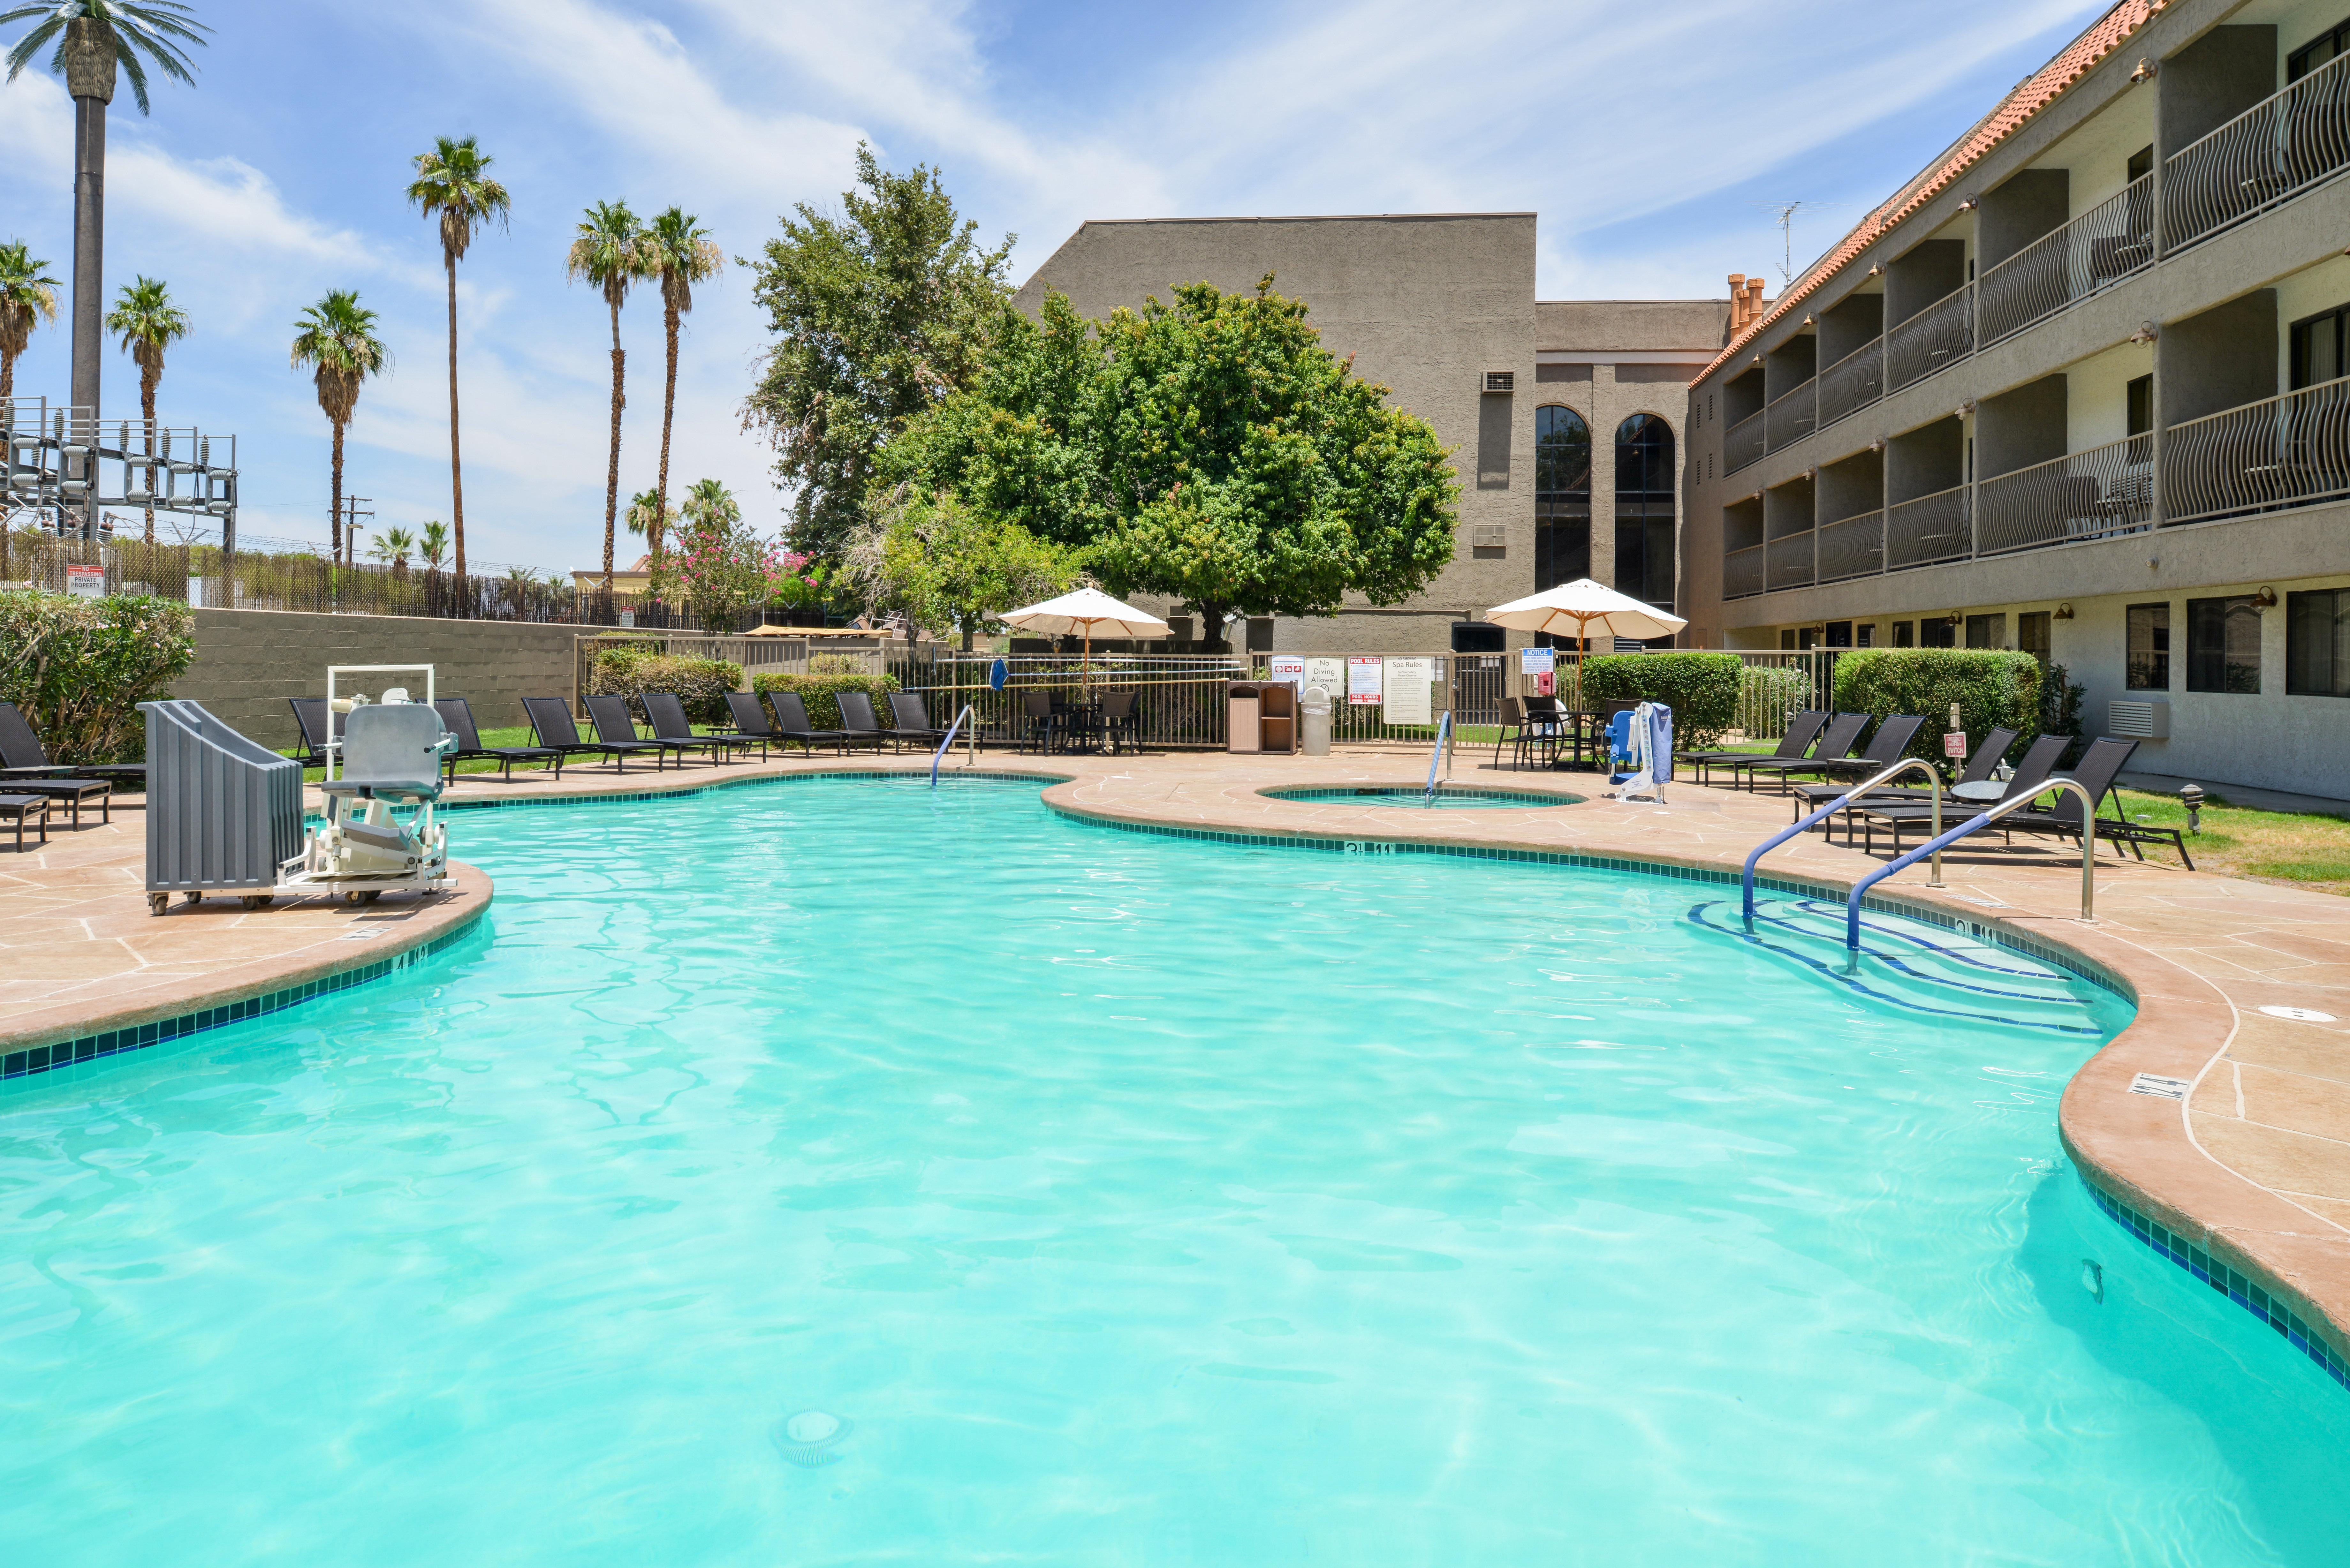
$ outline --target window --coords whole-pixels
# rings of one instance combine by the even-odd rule
[[[1875,635],[1877,628],[1873,623],[1865,623],[1857,627],[1856,631],[1857,646],[1864,649],[1875,646]]]
[[[1537,408],[1535,465],[1535,590],[1539,591],[1590,576],[1590,488],[1591,446],[1588,424],[1575,410],[1556,405]]]
[[[2345,322],[2350,316],[2350,306],[2342,306],[2293,324],[2290,336],[2290,366],[2291,389],[2297,390],[2337,379],[2345,373]]]
[[[2350,53],[2350,20],[2345,20],[2293,52],[2288,58],[2288,83],[2297,81],[2345,53]]]
[[[2002,613],[1968,615],[1965,619],[1966,647],[1970,649],[1992,649],[2004,648],[2006,616]]]
[[[2217,598],[2191,599],[2187,602],[2187,690],[2193,691],[2258,695],[2261,688],[2261,616],[2249,595]]]
[[[1949,618],[1936,618],[1919,622],[1920,647],[1948,649],[1955,646],[1957,628]]]
[[[2128,462],[2137,464],[2151,463],[2153,455],[2150,435],[2153,426],[2153,376],[2149,374],[2131,379],[2126,385],[2126,435],[2132,439],[2126,456]]]
[[[1625,421],[1616,431],[1615,550],[1617,590],[1669,611],[1674,602],[1675,505],[1675,443],[1671,427],[1659,416],[1638,413]]]
[[[2018,618],[2018,647],[2020,650],[2033,654],[2044,668],[2051,661],[2051,612],[2022,612]]]
[[[1898,621],[1892,624],[1892,647],[1905,649],[1913,647],[1913,624],[1908,621]]]
[[[2168,691],[2170,686],[2169,604],[2130,605],[2126,612],[2126,689],[2133,691]]]
[[[2350,697],[2350,588],[2289,593],[2287,597],[2287,693],[2294,695]]]
[[[1826,622],[1825,629],[1825,644],[1831,649],[1849,648],[1853,646],[1853,623],[1848,620]]]
[[[1796,649],[1796,632],[1790,628],[1780,631],[1780,649],[1784,651],[1793,651]]]
[[[2130,156],[2126,162],[2126,178],[2132,182],[2152,172],[2154,147],[2149,144]]]

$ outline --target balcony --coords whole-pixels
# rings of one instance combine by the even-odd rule
[[[1765,546],[1756,545],[1727,552],[1723,561],[1722,594],[1725,598],[1740,598],[1762,593],[1765,587]]]
[[[2166,526],[2299,506],[2350,496],[2350,377],[2169,427],[2165,431],[2161,469]]]
[[[2152,231],[2152,175],[2141,176],[2114,197],[2032,243],[1982,274],[1977,327],[1982,345],[1993,344],[2094,293],[2151,265],[2155,258]]]
[[[1980,483],[1975,507],[1977,555],[1989,555],[2129,534],[2150,528],[2155,506],[2152,438],[2140,435],[1996,476]]]
[[[1767,587],[1773,591],[1792,587],[1811,586],[1814,580],[1814,534],[1807,530],[1769,541],[1764,547],[1767,553]]]
[[[1880,400],[1883,394],[1883,339],[1879,337],[1820,372],[1817,378],[1817,428],[1825,428]]]
[[[1874,511],[1820,526],[1817,536],[1815,581],[1825,584],[1881,573],[1884,567],[1885,514]]]
[[[1816,380],[1807,379],[1772,402],[1763,411],[1767,451],[1776,452],[1810,435],[1814,428],[1816,417]]]
[[[1908,567],[1965,558],[1972,554],[1970,486],[1962,485],[1897,504],[1887,509],[1884,556],[1887,569]]]
[[[1973,350],[1973,285],[1965,285],[1895,327],[1886,336],[1886,377],[1888,392],[1901,390],[1966,358]]]
[[[1765,437],[1766,410],[1758,411],[1731,425],[1725,434],[1723,465],[1724,472],[1733,472],[1761,459],[1765,453]]]
[[[2288,200],[2350,166],[2350,55],[2332,61],[2169,157],[2163,168],[2162,233],[2166,254],[2198,242]]]

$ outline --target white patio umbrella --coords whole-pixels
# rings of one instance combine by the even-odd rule
[[[1170,630],[1166,622],[1090,587],[1081,587],[1044,602],[1003,613],[998,618],[1018,628],[1051,635],[1081,634],[1085,639],[1080,678],[1089,684],[1090,639],[1097,632],[1107,637],[1162,637]]]
[[[1672,635],[1688,624],[1685,619],[1585,578],[1550,588],[1487,611],[1486,621],[1505,628],[1577,638],[1575,691],[1575,705],[1580,705],[1580,664],[1584,646],[1596,629],[1613,637],[1651,639]]]

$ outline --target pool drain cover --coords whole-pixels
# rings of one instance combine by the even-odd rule
[[[810,1409],[792,1415],[775,1426],[771,1438],[785,1460],[803,1468],[814,1469],[833,1463],[845,1457],[837,1449],[852,1429],[852,1422],[825,1411]]]

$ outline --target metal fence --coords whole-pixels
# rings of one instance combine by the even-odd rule
[[[1973,346],[1972,285],[1962,285],[1959,289],[1891,328],[1887,335],[1886,380],[1888,391],[1897,391],[1924,379],[1970,355]]]
[[[2350,493],[2350,377],[2166,428],[2161,465],[2166,525],[2305,504]]]
[[[1887,511],[1886,566],[1890,569],[1965,557],[1971,553],[1970,487],[1962,485],[1893,504]]]
[[[2166,254],[2203,239],[2287,199],[2350,166],[2350,55],[2333,60],[2168,158],[2163,170],[2163,236]]]
[[[1008,680],[1001,691],[990,685],[995,654],[943,651],[894,654],[886,660],[886,673],[896,678],[900,689],[921,695],[933,723],[945,728],[966,703],[973,708],[977,736],[982,744],[1019,744],[1030,732],[1029,699],[1067,701],[1088,692],[1135,691],[1139,741],[1147,750],[1221,748],[1225,744],[1227,682],[1253,675],[1246,659],[1224,655],[1100,655],[1088,659],[1062,654],[1014,655],[1004,658]]]
[[[1822,525],[1818,531],[1816,552],[1816,581],[1825,584],[1879,572],[1883,569],[1884,516],[1881,511],[1873,511]]]
[[[2152,437],[2141,434],[1981,481],[1975,504],[1977,553],[1989,554],[2032,548],[2074,540],[2106,538],[2150,527],[2153,510]]]
[[[1765,453],[1765,411],[1760,410],[1731,424],[1725,433],[1723,458],[1724,472],[1733,472],[1761,459]]]
[[[2140,176],[2119,193],[2033,242],[1984,272],[1981,277],[1978,329],[1982,344],[1996,342],[2113,282],[2143,269],[2154,261],[2151,174]]]
[[[1817,425],[1822,429],[1879,400],[1883,393],[1883,340],[1880,336],[1819,372]]]
[[[1770,403],[1764,411],[1767,451],[1777,452],[1812,434],[1816,416],[1816,381],[1808,379]]]

